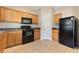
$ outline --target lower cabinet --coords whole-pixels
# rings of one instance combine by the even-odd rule
[[[7,40],[8,37],[7,32],[5,32],[2,37],[2,38],[4,41],[4,48],[7,48],[8,44],[8,38]]]
[[[15,45],[23,43],[22,42],[22,31],[20,30],[16,30],[18,31],[12,31],[8,32],[8,47],[14,46]]]
[[[17,45],[22,43],[22,30],[11,30],[13,31],[6,32],[1,34],[0,37],[0,52],[3,52],[5,48],[11,47],[12,46]]]
[[[40,29],[34,29],[34,40],[39,40],[40,38]]]
[[[9,31],[11,32],[8,32],[8,47],[15,45],[15,41],[16,41],[15,37],[16,35],[14,34],[17,34],[13,31]]]
[[[57,29],[53,29],[52,32],[52,39],[55,41],[59,41],[59,30]]]
[[[15,39],[15,44],[21,44],[22,42],[22,30],[18,30],[20,31],[14,31],[16,32]]]
[[[7,33],[2,33],[4,34],[0,36],[0,52],[3,52],[7,45]]]
[[[0,37],[0,53],[3,52],[4,48],[4,39],[3,41],[2,37]]]

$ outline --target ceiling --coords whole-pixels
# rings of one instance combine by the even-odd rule
[[[17,9],[25,11],[27,10],[29,12],[36,14],[38,14],[38,10],[43,7],[45,6],[8,6],[6,7]],[[61,8],[59,7],[61,6],[52,6],[52,8],[57,9]]]
[[[41,8],[45,6],[8,6],[10,7],[14,7],[26,9],[29,9],[37,11]],[[61,8],[59,7],[61,6],[52,6],[52,8],[57,9]]]
[[[23,6],[21,7],[31,9],[37,11],[41,8],[45,6]],[[61,8],[59,7],[61,6],[52,6],[52,8],[57,9]]]

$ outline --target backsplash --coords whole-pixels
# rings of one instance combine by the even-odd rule
[[[59,24],[55,23],[54,22],[53,28],[59,28]]]
[[[13,23],[0,23],[0,28],[21,28],[21,26],[31,26],[31,28],[37,28],[41,27],[37,24],[25,24]],[[55,28],[59,28],[59,24],[56,24],[56,23],[51,27]]]
[[[20,28],[21,24],[13,23],[0,23],[0,28]]]
[[[32,26],[30,27],[34,28],[41,27],[39,25],[35,24],[25,24],[13,23],[0,23],[0,28],[21,28],[21,26]]]

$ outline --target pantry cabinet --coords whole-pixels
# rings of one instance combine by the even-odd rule
[[[39,40],[40,38],[40,29],[34,29],[34,40]]]

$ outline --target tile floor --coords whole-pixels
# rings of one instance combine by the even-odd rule
[[[78,53],[78,50],[77,49],[73,49],[66,46],[60,44],[55,41],[43,40],[38,40],[36,41],[22,45],[20,45],[6,49],[5,49],[4,53]]]

